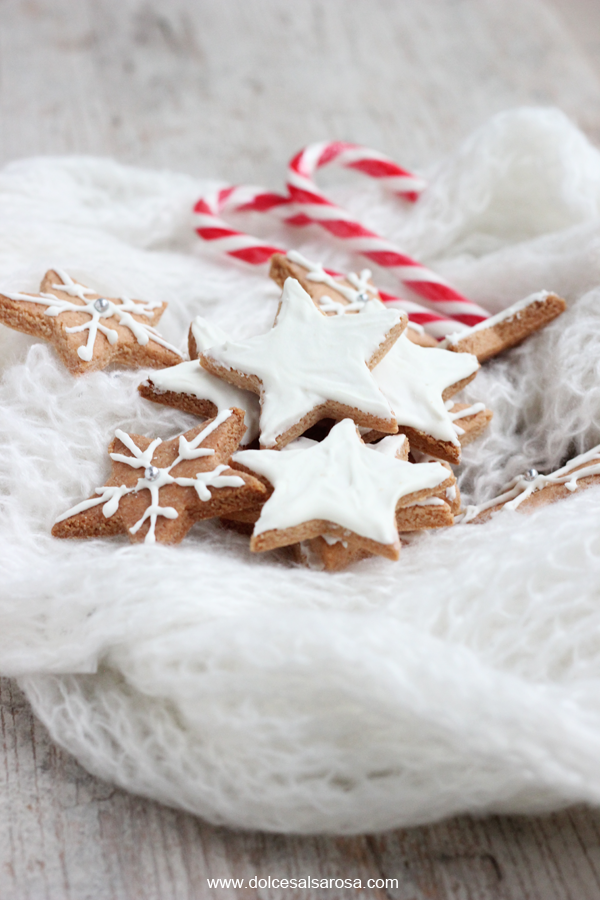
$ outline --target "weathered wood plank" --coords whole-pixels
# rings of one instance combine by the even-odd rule
[[[221,900],[300,896],[317,899],[326,893],[320,889],[297,892],[248,888],[253,877],[359,879],[363,888],[334,890],[335,897],[404,900],[595,900],[600,896],[600,812],[576,809],[544,817],[460,817],[431,826],[357,838],[303,837],[236,832],[209,826],[196,818],[128,794],[88,775],[70,756],[52,745],[43,727],[35,720],[25,699],[13,682],[0,680],[0,718],[4,759],[0,797],[0,897],[4,900],[71,898],[78,900],[195,900],[206,897]],[[243,878],[246,888],[208,887],[208,878]],[[386,888],[367,888],[367,879],[397,879]]]

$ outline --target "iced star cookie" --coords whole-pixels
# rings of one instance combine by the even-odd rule
[[[181,361],[181,354],[153,328],[166,308],[167,303],[153,303],[130,299],[126,297],[107,298],[75,281],[61,269],[47,271],[42,283],[39,295],[11,292],[0,293],[0,323],[19,331],[45,339],[52,343],[65,366],[75,375],[105,368],[110,362],[129,367],[164,367]]]
[[[292,549],[296,561],[310,568],[326,571],[339,571],[356,562],[374,555],[365,549],[360,537],[347,531],[340,535],[325,534],[294,545]],[[396,525],[400,534],[451,526],[454,520],[453,512],[447,498],[447,491],[456,497],[457,486],[453,485],[441,490],[435,494],[410,505],[396,508]],[[406,461],[408,457],[409,443],[404,434],[385,437],[379,444],[369,445],[372,450],[400,460]],[[449,475],[453,474],[447,466]]]
[[[276,321],[270,332],[239,342],[228,342],[205,351],[199,356],[203,367],[214,375],[261,395],[260,442],[264,448],[283,447],[321,419],[329,417],[338,420],[349,416],[359,425],[385,433],[395,433],[398,429],[391,407],[377,386],[370,370],[384,357],[406,326],[407,316],[395,310],[388,310],[377,304],[366,304],[358,315],[327,317],[319,311],[297,281],[289,277],[285,283]]]
[[[341,535],[329,533],[289,546],[295,561],[310,568],[322,571],[340,571],[352,564],[372,556],[371,552],[365,549],[362,538],[346,529]],[[401,535],[426,530],[451,526],[454,521],[454,513],[460,509],[460,496],[457,485],[453,483],[435,494],[412,505],[396,509],[396,525]],[[262,507],[273,491],[268,482],[269,495],[252,506],[221,518],[221,525],[245,535],[251,535],[260,516]],[[406,461],[410,445],[404,435],[392,435],[377,443],[368,445],[370,449]],[[284,448],[284,452],[316,445],[315,441],[303,437]],[[452,475],[447,463],[442,463]]]
[[[467,354],[461,357],[439,348],[436,341],[432,340],[428,350],[435,350],[434,356],[417,345],[407,329],[372,372],[395,413],[399,430],[407,434],[413,447],[454,463],[459,463],[461,446],[474,439],[485,429],[492,416],[491,411],[478,410],[477,419],[469,419],[466,428],[454,424],[454,413],[460,413],[459,409],[450,409],[445,401],[458,392],[475,376],[479,366],[476,358]],[[351,281],[342,282],[328,274],[321,265],[311,262],[295,251],[290,251],[286,256],[275,254],[271,262],[271,276],[279,283],[286,272],[299,273],[302,279],[301,283],[311,295],[315,303],[325,312],[339,315],[361,309],[378,298],[377,292],[370,282],[370,270],[347,276]],[[365,440],[374,440],[382,435],[374,430]]]
[[[446,402],[475,377],[480,366],[475,356],[466,353],[456,354],[437,348],[424,348],[413,344],[403,334],[384,359],[373,369],[373,376],[394,411],[400,431],[407,435],[412,447],[452,463],[460,462],[460,432],[467,433],[466,428],[455,424],[461,412]],[[492,413],[479,406],[473,409],[473,415],[480,415],[477,424],[479,434],[491,420]],[[363,437],[368,441],[379,436],[376,431]],[[477,436],[472,432],[471,439]]]
[[[106,484],[96,489],[95,494],[58,517],[52,530],[53,536],[61,538],[81,538],[126,534],[132,542],[151,542],[176,543],[181,541],[196,521],[226,514],[250,504],[266,492],[264,485],[256,478],[230,468],[228,463],[232,453],[238,446],[245,429],[243,411],[229,408],[202,425],[168,441],[127,434],[118,430],[109,450],[113,470]]]
[[[365,549],[360,538],[350,532],[339,534],[326,534],[304,541],[291,547],[295,560],[309,568],[326,571],[339,571],[355,563],[374,555]],[[431,497],[418,503],[396,511],[396,523],[400,536],[418,531],[429,530],[453,525],[454,519],[449,505],[438,497]]]
[[[328,315],[336,315],[359,312],[366,303],[374,300],[381,301],[381,295],[372,282],[370,269],[364,269],[359,273],[349,273],[346,277],[331,274],[325,270],[321,264],[310,261],[297,251],[289,251],[286,255],[274,254],[271,259],[269,276],[282,288],[287,277],[292,277],[298,280],[301,285],[321,311]],[[405,333],[410,340],[422,346],[437,347],[437,341],[426,333],[421,326],[409,322]]]
[[[512,480],[502,494],[478,505],[467,506],[457,520],[463,523],[483,523],[496,513],[503,509],[518,510],[522,512],[530,512],[538,508],[569,497],[577,490],[600,484],[600,444],[590,450],[573,458],[562,467],[547,475],[539,474],[534,468]]]
[[[454,403],[450,400],[445,403],[462,448],[480,436],[490,423],[494,414],[481,403],[468,404],[462,403]]]
[[[395,511],[423,501],[453,484],[454,476],[440,463],[413,464],[386,453],[377,453],[362,442],[352,420],[346,419],[337,423],[321,443],[287,452],[246,450],[235,453],[232,458],[233,465],[266,478],[274,491],[262,508],[251,539],[250,550],[261,551],[293,544],[326,534],[333,539],[344,536],[348,532],[357,537],[364,551],[392,559],[398,559],[400,545]]]
[[[453,524],[453,516],[461,510],[460,495],[457,483],[452,478],[452,484],[429,497],[408,507],[396,508],[396,520],[399,532],[408,532],[431,528],[446,527]],[[272,492],[272,488],[267,481],[268,494],[251,506],[224,517],[222,521],[224,525],[245,534],[252,534],[254,525],[260,517],[262,507]],[[376,443],[368,444],[369,449],[406,462],[409,458],[409,442],[405,435],[399,434],[385,437]],[[316,446],[319,442],[302,437],[283,448],[284,452]],[[448,463],[417,452],[418,459],[411,462],[438,462],[446,468],[450,477],[452,471]],[[340,541],[331,539],[327,542],[329,546]],[[323,538],[328,541],[327,535]]]
[[[497,314],[472,327],[447,336],[439,346],[455,352],[463,352],[474,354],[481,363],[520,343],[533,333],[543,327],[565,311],[567,305],[563,299],[552,293],[545,291],[539,291],[519,301]]]
[[[258,436],[260,403],[256,394],[239,388],[211,374],[200,365],[198,357],[201,352],[216,344],[224,344],[228,336],[218,327],[199,316],[191,323],[188,340],[190,360],[152,373],[137,389],[146,399],[204,417],[213,417],[224,409],[235,407],[244,410],[246,430],[240,444],[245,446],[253,442]]]

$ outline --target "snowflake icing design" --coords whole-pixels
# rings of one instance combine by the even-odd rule
[[[108,519],[117,511],[122,496],[146,489],[150,491],[150,503],[142,516],[129,530],[133,535],[138,532],[146,520],[150,518],[150,526],[144,541],[151,544],[156,541],[155,530],[158,516],[176,520],[178,513],[174,507],[161,507],[159,500],[160,488],[170,484],[194,488],[200,500],[205,502],[211,499],[210,487],[242,487],[245,481],[239,476],[226,476],[221,473],[229,467],[221,463],[207,472],[197,472],[193,478],[172,476],[171,471],[179,462],[214,455],[215,450],[199,446],[220,424],[228,419],[232,412],[228,409],[220,413],[211,424],[189,442],[182,434],[179,439],[179,455],[169,466],[162,468],[154,466],[152,462],[155,450],[162,442],[160,438],[154,439],[144,452],[135,443],[129,434],[117,429],[114,434],[134,456],[128,456],[118,453],[110,453],[111,460],[124,463],[135,469],[144,469],[144,474],[134,486],[104,486],[96,488],[97,498],[91,498],[78,504],[56,519],[57,523],[95,506],[103,504],[103,514]]]
[[[320,310],[325,313],[331,312],[337,315],[362,311],[368,302],[377,298],[377,292],[371,283],[372,271],[365,268],[360,273],[350,272],[344,277],[351,287],[349,287],[337,278],[333,278],[323,267],[321,263],[316,263],[309,260],[297,251],[289,251],[287,257],[290,261],[299,265],[308,271],[306,277],[307,281],[324,284],[335,289],[335,291],[343,296],[347,302],[346,304],[340,302],[327,295],[322,295],[317,301]]]
[[[86,362],[92,361],[97,332],[104,334],[111,345],[118,343],[119,336],[116,330],[103,324],[101,320],[116,317],[119,324],[129,329],[140,345],[145,346],[151,340],[180,355],[179,351],[165,340],[161,336],[152,326],[136,320],[133,315],[151,318],[154,310],[162,304],[155,302],[135,301],[127,297],[118,297],[119,304],[102,296],[92,300],[85,296],[97,292],[73,281],[63,269],[54,269],[63,283],[50,285],[53,290],[58,290],[83,301],[83,305],[60,298],[51,293],[42,292],[38,297],[20,293],[3,292],[10,300],[30,302],[47,306],[44,314],[55,317],[67,312],[82,312],[90,315],[90,320],[80,325],[65,327],[67,333],[89,332],[87,343],[77,348],[77,355]]]

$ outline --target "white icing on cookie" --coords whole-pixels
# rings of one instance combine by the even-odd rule
[[[374,299],[378,299],[378,292],[370,282],[372,272],[368,269],[363,269],[360,274],[351,272],[345,277],[352,287],[350,287],[327,273],[321,263],[312,262],[298,252],[292,250],[287,253],[287,259],[307,270],[307,280],[317,283],[322,283],[332,288],[344,297],[348,301],[346,305],[325,295],[318,299],[319,308],[324,312],[333,312],[338,315],[362,310],[366,303]]]
[[[102,320],[115,317],[118,323],[131,331],[138,343],[143,346],[152,341],[181,356],[180,352],[173,346],[164,340],[152,326],[136,320],[133,315],[152,317],[152,312],[160,303],[135,301],[123,296],[112,301],[104,297],[89,299],[86,295],[97,293],[91,289],[75,283],[68,274],[61,269],[55,268],[56,272],[63,283],[50,285],[53,290],[58,290],[83,301],[83,305],[75,303],[45,292],[35,296],[19,293],[2,292],[3,296],[15,301],[31,302],[47,307],[44,314],[54,317],[66,312],[86,313],[91,318],[86,322],[76,326],[65,327],[65,332],[72,333],[89,332],[86,344],[78,347],[77,354],[86,363],[93,359],[95,343],[98,332],[104,334],[111,346],[118,342],[119,336],[116,330],[105,325]]]
[[[344,277],[354,288],[348,287],[326,272],[321,263],[312,262],[298,252],[292,250],[287,253],[287,258],[292,262],[308,270],[307,280],[326,284],[344,296],[348,303],[344,304],[326,295],[315,300],[321,311],[325,313],[331,312],[340,315],[360,311],[367,302],[381,303],[378,296],[378,291],[370,282],[372,271],[364,268],[360,273],[350,273]],[[419,335],[425,334],[425,329],[419,324],[408,320],[407,328]]]
[[[439,345],[440,348],[446,348],[454,345],[475,333],[491,328],[495,325],[503,322],[507,322],[515,318],[519,318],[522,311],[536,302],[544,302],[551,293],[543,290],[528,296],[516,302],[499,313],[484,320],[471,327],[456,333],[449,334]]]
[[[291,450],[285,453],[273,450],[248,450],[236,452],[232,458],[249,469],[267,478],[274,487],[274,492],[264,505],[254,531],[255,535],[274,529],[286,529],[314,519],[322,519],[336,524],[366,538],[388,545],[396,545],[398,540],[395,518],[396,505],[400,499],[418,491],[435,488],[448,479],[450,472],[439,463],[415,464],[396,459],[384,453],[376,453],[362,442],[351,419],[345,419],[334,426],[322,442],[306,449]]]
[[[221,344],[227,341],[228,337],[224,331],[217,325],[209,322],[201,316],[196,316],[192,322],[190,327],[195,341],[198,353],[199,354],[213,346]]]
[[[155,467],[152,462],[156,448],[162,443],[160,438],[154,439],[144,452],[134,442],[130,435],[117,429],[114,434],[131,452],[133,456],[116,453],[109,454],[112,460],[121,462],[135,469],[141,468],[146,471],[133,487],[119,486],[103,486],[95,489],[100,496],[83,501],[58,517],[55,524],[102,503],[104,517],[109,518],[117,511],[122,496],[146,489],[150,492],[151,501],[141,518],[129,529],[132,534],[136,534],[146,520],[150,518],[150,527],[144,541],[148,543],[156,542],[155,527],[159,515],[172,520],[178,517],[177,510],[172,507],[161,507],[159,501],[160,487],[171,484],[195,488],[200,500],[205,502],[212,498],[209,488],[242,487],[245,481],[237,475],[224,476],[220,474],[227,469],[227,465],[219,464],[213,470],[197,472],[194,478],[170,475],[171,471],[179,462],[215,455],[214,449],[200,447],[201,443],[221,424],[231,416],[231,409],[223,411],[201,432],[190,442],[182,434],[179,439],[179,456],[166,468]]]
[[[445,389],[476,372],[479,366],[476,356],[466,353],[459,354],[436,348],[424,348],[410,341],[403,333],[381,362],[373,370],[373,375],[395,413],[400,429],[403,425],[412,427],[438,440],[459,444],[452,418],[442,398]]]
[[[387,456],[394,458],[398,456],[404,452],[407,439],[404,434],[399,434],[395,435],[390,435],[385,437],[376,443],[367,445],[372,449]]]
[[[430,497],[423,500],[417,502],[409,507],[407,508],[412,508],[412,506],[419,507],[442,506],[446,506],[445,501],[440,498],[436,497]]]
[[[244,411],[244,420],[246,431],[241,441],[242,446],[249,444],[258,436],[259,426],[260,403],[256,394],[239,388],[211,374],[201,367],[200,362],[197,359],[152,372],[148,377],[148,381],[157,391],[183,393],[201,400],[208,400],[216,406],[219,412],[224,409],[236,407]],[[226,342],[227,338],[218,326],[211,325],[198,316],[193,322],[191,327],[199,352],[210,348],[213,341],[219,344]]]
[[[468,505],[454,521],[464,523],[470,522],[481,513],[497,505],[502,504],[502,509],[516,510],[522,502],[534,493],[549,485],[556,484],[564,484],[567,489],[572,492],[578,489],[578,479],[594,475],[600,474],[600,444],[590,450],[570,460],[566,465],[547,475],[539,474],[533,478],[522,474],[513,479],[502,494],[478,505]],[[575,471],[579,466],[585,466],[581,470]]]
[[[319,312],[309,296],[295,279],[289,277],[285,283],[279,312],[273,330],[238,343],[228,342],[206,351],[205,355],[227,369],[258,377],[262,383],[260,424],[261,430],[261,445],[272,448],[279,437],[315,408],[330,400],[358,410],[357,419],[361,418],[360,413],[378,417],[395,426],[394,416],[388,403],[376,385],[367,363],[376,353],[390,330],[407,319],[397,311],[387,310],[380,304],[366,304],[362,312],[352,316],[326,317]]]
[[[463,428],[456,424],[456,420],[474,415],[486,409],[485,404],[480,402],[471,405],[463,409],[453,411],[454,402],[452,400],[448,400],[445,405],[446,410],[448,411],[449,417],[453,423],[453,427],[458,435],[464,434],[466,432]]]

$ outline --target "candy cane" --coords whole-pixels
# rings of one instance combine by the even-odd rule
[[[220,215],[229,212],[251,211],[274,214],[285,222],[295,224],[289,214],[291,207],[289,198],[258,188],[247,186],[228,186],[199,199],[194,208],[196,231],[203,240],[209,242],[213,249],[254,266],[267,264],[274,253],[287,253],[284,249],[230,227]],[[411,322],[421,326],[431,335],[440,338],[457,331],[457,321],[440,315],[413,301],[399,298],[392,294],[380,291],[381,299],[387,303],[393,302],[406,312]],[[325,270],[334,277],[344,277],[339,273],[330,269]]]
[[[315,183],[314,176],[317,170],[334,161],[347,167],[354,168],[379,179],[381,183],[412,199],[422,189],[420,181],[403,170],[401,175],[390,175],[391,181],[386,181],[380,155],[366,149],[337,142],[322,142],[309,145],[297,154],[289,164],[287,185],[290,198],[298,213],[286,221],[297,226],[318,224],[336,237],[342,239],[349,248],[381,266],[392,270],[407,287],[433,305],[437,311],[468,326],[472,326],[488,318],[488,312],[456,291],[441,277],[402,252],[391,242],[365,227],[348,212],[330,201]],[[372,156],[373,163],[371,172],[368,163]],[[389,159],[387,165],[396,166]]]
[[[376,180],[380,185],[412,202],[416,201],[419,195],[427,186],[425,180],[402,168],[388,157],[377,151],[354,144],[335,141],[310,145],[294,157],[294,161],[304,155],[311,157],[313,148],[317,148],[315,160],[310,171],[306,172],[308,179],[305,185],[310,195],[314,196],[316,189],[312,176],[317,169],[334,162],[338,165],[361,172]],[[299,183],[295,185],[297,191],[302,190]]]
[[[254,188],[242,186],[229,186],[199,199],[193,209],[196,216],[196,232],[204,240],[211,243],[213,248],[227,255],[252,265],[266,264],[274,253],[285,253],[285,250],[242,232],[233,229],[218,215],[226,210],[233,211],[246,207],[248,203],[259,205],[250,207],[262,212],[274,209],[279,206],[289,204],[289,199]]]

